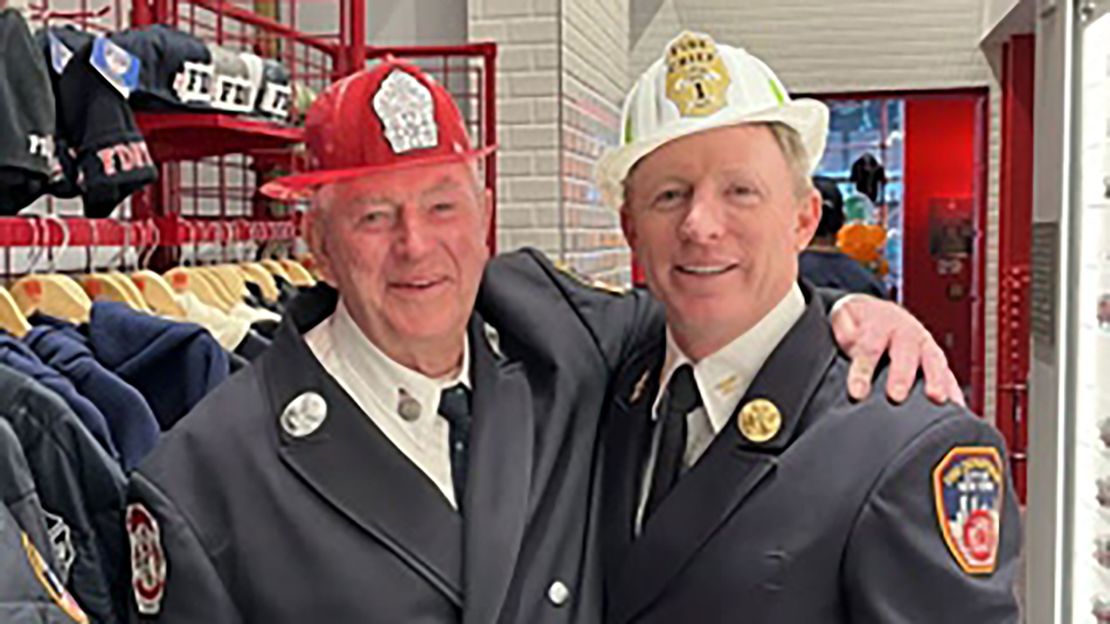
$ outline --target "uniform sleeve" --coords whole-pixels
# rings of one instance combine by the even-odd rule
[[[953,415],[934,424],[899,453],[876,483],[853,528],[843,565],[851,621],[863,623],[972,622],[983,624],[1020,622],[1014,590],[1021,539],[1021,526],[1001,436],[987,424],[954,410]]]
[[[131,622],[236,624],[243,622],[212,560],[185,516],[157,486],[137,472],[131,479],[126,519],[131,552],[131,587],[129,606]]]
[[[638,350],[646,341],[657,340],[664,330],[663,308],[643,289],[621,289],[595,282],[566,270],[558,268],[541,252],[530,248],[499,256],[489,264],[479,299],[481,306],[504,307],[508,304],[519,306],[520,286],[526,284],[534,293],[552,292],[568,305],[593,338],[610,369],[615,369],[625,357]],[[547,311],[540,306],[534,311],[538,317]]]

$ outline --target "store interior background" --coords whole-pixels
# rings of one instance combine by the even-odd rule
[[[449,45],[481,41],[497,41],[497,246],[501,251],[531,245],[591,276],[623,285],[633,280],[633,266],[614,211],[603,205],[591,175],[601,153],[618,141],[620,105],[629,86],[680,29],[705,31],[721,42],[742,45],[768,62],[792,92],[825,100],[833,110],[833,129],[821,172],[846,180],[853,162],[865,152],[882,159],[889,180],[876,219],[888,231],[887,259],[900,301],[924,321],[943,346],[976,412],[999,427],[1010,445],[1017,490],[1027,503],[1029,579],[1027,622],[1056,622],[1063,596],[1059,541],[1062,524],[1063,433],[1057,417],[1067,406],[1059,391],[1065,352],[1062,325],[1049,327],[1056,339],[1031,341],[1032,233],[1035,223],[1059,223],[1068,198],[1068,73],[1073,0],[635,0],[366,0],[368,40],[374,45]],[[335,3],[298,1],[297,26],[308,32],[334,32],[338,21]],[[60,270],[89,262],[82,250],[54,259]],[[126,25],[127,1],[103,20]],[[77,8],[79,0],[51,1],[56,9]],[[60,214],[81,209],[59,202]],[[267,0],[235,0],[257,8]],[[948,244],[938,244],[938,232],[949,232]]]

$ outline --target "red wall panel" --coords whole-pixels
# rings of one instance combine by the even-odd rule
[[[976,293],[973,287],[974,252],[962,257],[943,242],[957,238],[959,217],[967,217],[966,231],[974,232],[975,214],[980,208],[982,199],[978,179],[982,167],[981,142],[976,140],[982,130],[979,112],[984,96],[907,97],[905,116],[904,276],[903,299],[905,306],[922,320],[945,349],[951,366],[962,385],[972,385],[972,313]],[[969,251],[975,252],[976,246],[972,237]]]

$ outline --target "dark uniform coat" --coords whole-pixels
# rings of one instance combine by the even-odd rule
[[[224,384],[170,431],[134,476],[130,487],[132,547],[139,559],[134,585],[147,613],[137,620],[218,624],[233,622],[363,624],[599,622],[601,603],[599,528],[599,417],[604,411],[616,365],[633,348],[635,327],[652,336],[662,330],[657,307],[640,294],[622,297],[590,288],[555,270],[538,252],[502,255],[490,263],[469,329],[474,413],[464,517],[458,514],[419,469],[398,451],[325,371],[304,342],[302,334],[334,311],[335,294],[309,293],[300,299],[270,348],[259,360]],[[292,436],[281,420],[288,406],[308,391],[322,396],[327,415],[310,434]]]
[[[82,611],[48,564],[44,555],[20,527],[6,505],[0,502],[0,571],[4,572],[0,580],[0,622],[7,624],[89,624],[88,615]]]
[[[807,310],[762,367],[736,410],[757,398],[770,400],[781,412],[781,430],[763,445],[742,436],[735,416],[645,522],[637,538],[633,529],[651,428],[650,415],[665,351],[662,331],[653,345],[631,359],[614,383],[615,409],[606,422],[603,530],[606,565],[607,622],[794,624],[876,623],[981,624],[1019,621],[1013,589],[1021,536],[1017,506],[1006,474],[1002,439],[994,429],[953,404],[937,406],[925,398],[919,383],[902,407],[892,406],[880,392],[859,403],[850,402],[845,391],[849,361],[838,353],[824,312],[806,288]],[[946,540],[939,517],[976,502],[961,498],[960,486],[984,486],[983,503],[997,502],[1001,534],[986,534],[978,554],[988,560],[991,543],[997,544],[995,571],[965,572]],[[945,487],[934,490],[937,467]],[[885,385],[885,372],[874,385]],[[997,451],[997,460],[982,461]]]

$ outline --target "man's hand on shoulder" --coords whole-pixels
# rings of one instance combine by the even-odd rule
[[[848,392],[853,399],[862,400],[868,396],[878,363],[884,353],[889,356],[890,362],[886,388],[887,396],[896,403],[906,400],[919,368],[925,375],[925,394],[938,405],[948,401],[967,406],[959,384],[949,367],[944,352],[921,322],[898,304],[865,295],[850,295],[835,304],[830,317],[836,340],[841,350],[851,358],[851,365],[848,377]]]

